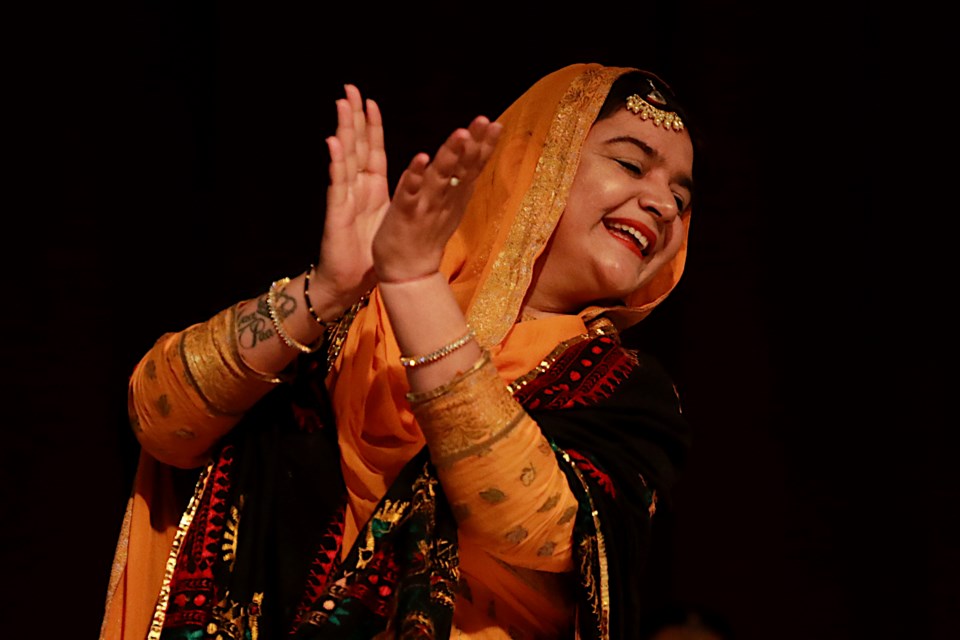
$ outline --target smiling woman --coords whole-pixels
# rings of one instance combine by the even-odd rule
[[[675,258],[686,238],[685,215],[689,213],[692,196],[693,144],[678,115],[665,122],[665,115],[675,116],[677,111],[666,111],[652,104],[667,106],[664,89],[658,89],[652,78],[641,74],[622,75],[607,101],[618,108],[601,116],[588,134],[580,154],[579,167],[558,226],[548,245],[526,312],[535,317],[545,312],[570,313],[589,305],[625,301]],[[637,93],[622,97],[626,89],[642,91],[650,103]]]
[[[142,447],[136,483],[118,548],[102,638],[276,637],[319,638],[625,638],[637,627],[641,573],[658,499],[670,490],[689,442],[675,387],[654,358],[620,343],[620,332],[640,321],[670,293],[682,273],[691,203],[693,148],[667,85],[651,74],[623,68],[577,63],[542,78],[493,122],[482,115],[450,135],[433,156],[415,155],[390,195],[379,106],[350,84],[337,104],[338,130],[329,138],[330,182],[319,260],[294,278],[274,277],[262,296],[233,305],[210,320],[163,336],[138,364],[130,380],[130,421]],[[175,495],[174,467],[199,470],[191,492]]]

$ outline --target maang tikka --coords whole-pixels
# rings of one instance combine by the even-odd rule
[[[626,100],[626,108],[639,116],[644,120],[651,119],[655,126],[659,126],[679,132],[683,130],[684,126],[681,118],[677,113],[659,108],[668,106],[668,101],[648,79],[650,90],[644,98],[637,94],[630,95]]]

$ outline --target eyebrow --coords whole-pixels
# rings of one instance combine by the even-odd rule
[[[612,144],[625,142],[634,145],[653,159],[661,159],[661,154],[655,149],[645,142],[632,136],[617,136],[607,140],[605,144]],[[677,180],[678,183],[692,193],[694,190],[693,178],[687,175],[682,175]]]

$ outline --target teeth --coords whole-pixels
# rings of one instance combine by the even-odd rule
[[[637,230],[625,225],[618,223],[610,223],[608,226],[622,232],[626,233],[635,239],[642,250],[646,250],[649,244],[647,238]]]

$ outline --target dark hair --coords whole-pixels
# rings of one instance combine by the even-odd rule
[[[612,85],[596,119],[601,120],[611,116],[617,111],[625,106],[628,96],[635,94],[646,96],[655,90],[666,101],[666,105],[662,107],[665,111],[670,111],[678,114],[686,126],[689,115],[669,85],[653,73],[642,71],[632,71],[619,76]]]
[[[627,98],[635,93],[644,98],[655,90],[667,104],[661,107],[665,111],[669,111],[679,115],[692,142],[694,153],[694,173],[697,173],[696,169],[702,150],[702,145],[696,134],[697,130],[695,123],[691,122],[690,113],[679,100],[670,85],[651,72],[637,70],[626,73],[620,76],[614,81],[596,118],[595,122],[608,118],[620,110],[626,107]]]

